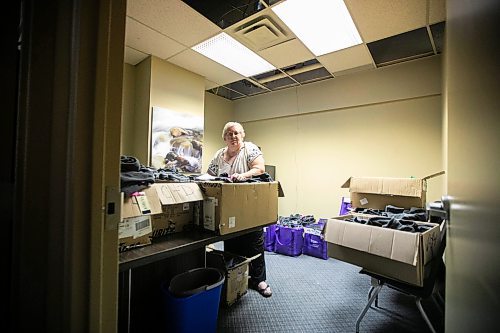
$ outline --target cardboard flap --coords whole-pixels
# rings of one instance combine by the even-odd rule
[[[410,178],[394,178],[370,177],[366,178],[356,177],[351,177],[350,182],[350,192],[379,194],[384,195],[390,195],[414,197],[421,197],[425,190],[424,188],[422,179]]]
[[[435,173],[422,178],[424,180],[425,180],[439,176],[445,174],[445,171],[442,171]]]
[[[144,215],[150,215],[158,214],[162,212],[161,204],[155,189],[150,187],[143,190],[143,196],[139,202],[135,196],[124,198],[121,211],[122,219]],[[146,207],[147,205],[149,212],[145,213],[138,204],[147,202]]]
[[[156,183],[152,186],[155,188],[159,198],[162,205],[168,205],[182,203],[186,202],[199,201],[203,200],[203,195],[197,183]]]
[[[352,177],[350,177],[350,178],[345,181],[345,183],[340,187],[343,188],[350,188],[350,182]]]

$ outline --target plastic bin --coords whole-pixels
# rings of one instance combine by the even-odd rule
[[[225,278],[224,274],[220,270],[213,268],[197,268],[177,275],[172,279],[169,285],[165,283],[161,285],[164,297],[166,316],[167,332],[181,332],[185,333],[196,332],[216,332],[218,313],[221,291]]]

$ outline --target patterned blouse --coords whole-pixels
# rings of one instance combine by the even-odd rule
[[[227,149],[227,147],[222,148],[217,151],[214,156],[209,165],[207,173],[215,176],[219,176],[224,173],[228,175],[232,175],[234,173],[242,173],[246,172],[250,170],[250,165],[258,156],[263,155],[261,151],[258,146],[251,142],[244,142],[243,145],[235,159],[231,163],[227,163],[224,159],[224,154]]]

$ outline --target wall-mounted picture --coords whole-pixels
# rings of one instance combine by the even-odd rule
[[[152,111],[151,134],[151,158],[150,165],[157,169],[171,169],[175,168],[178,172],[185,173],[201,173],[202,167],[203,137],[203,129],[204,121],[203,117],[159,107],[153,107]]]

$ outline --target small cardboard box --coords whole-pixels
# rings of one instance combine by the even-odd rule
[[[225,273],[225,280],[221,297],[221,303],[230,306],[232,305],[247,293],[248,289],[249,264],[255,257],[251,258],[247,258],[226,252],[209,248],[207,248],[206,257],[206,261],[207,267],[213,267],[218,269]]]
[[[359,208],[365,208],[384,209],[388,205],[392,205],[408,209],[412,207],[425,207],[426,202],[427,180],[445,173],[442,171],[422,178],[395,178],[373,177],[351,177],[340,187],[345,188],[349,188],[352,207]]]
[[[151,223],[151,219],[149,215],[144,215],[146,216],[141,216],[125,218],[119,223],[119,252],[123,252],[130,249],[151,244],[151,240],[150,238],[152,231]]]
[[[152,222],[150,216],[153,214],[161,213],[161,206],[155,188],[149,187],[133,196],[124,198],[123,201],[121,213],[122,218],[119,224],[119,252],[121,252],[134,248],[151,244],[152,226]]]
[[[362,267],[369,271],[418,286],[422,286],[425,275],[425,266],[437,253],[439,244],[440,226],[436,224],[417,222],[418,224],[430,226],[432,228],[422,233],[414,233],[345,221],[354,215],[346,215],[338,217],[327,219],[325,238],[328,243],[328,256]]]
[[[278,187],[277,182],[243,183],[202,182],[198,184],[204,193],[203,212],[203,218],[204,228],[217,232],[222,235],[276,222],[278,214]]]
[[[159,201],[161,205],[161,212],[152,216],[152,239],[157,238],[169,234],[183,231],[185,227],[190,224],[194,224],[194,203],[203,201],[203,195],[199,187],[196,183],[156,183],[151,186],[156,192]]]

